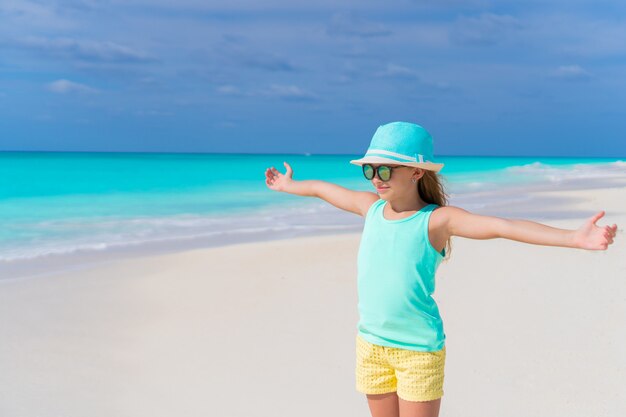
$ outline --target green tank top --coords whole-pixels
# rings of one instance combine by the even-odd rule
[[[431,296],[435,289],[435,272],[445,255],[445,249],[440,253],[430,244],[428,233],[428,224],[432,211],[439,206],[430,204],[407,218],[395,220],[385,219],[382,212],[387,200],[381,199],[372,204],[367,213],[358,254],[358,307],[360,318],[357,328],[360,337],[373,344],[419,351],[439,351],[445,346],[445,335],[442,322],[436,302]]]

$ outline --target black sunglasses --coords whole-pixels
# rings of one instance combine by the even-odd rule
[[[402,168],[406,166],[395,166],[379,165],[377,168],[370,164],[362,164],[363,173],[366,179],[372,180],[377,172],[380,181],[386,182],[391,179],[393,169]]]

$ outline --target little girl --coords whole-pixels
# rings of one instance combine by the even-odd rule
[[[438,417],[443,392],[444,368],[446,353],[443,325],[436,303],[431,296],[435,287],[435,272],[443,259],[450,256],[450,237],[457,236],[474,239],[504,238],[532,244],[605,251],[616,235],[617,225],[600,227],[595,224],[604,214],[602,210],[590,218],[577,230],[560,229],[527,220],[517,220],[473,214],[463,209],[447,205],[447,199],[438,173],[444,165],[433,161],[433,138],[422,126],[404,122],[395,122],[378,127],[364,157],[350,162],[362,166],[364,177],[371,181],[377,193],[355,191],[327,182],[315,180],[294,181],[292,167],[285,162],[286,173],[282,174],[273,167],[266,170],[266,184],[270,189],[298,195],[318,197],[339,208],[366,217],[358,254],[358,308],[360,317],[356,342],[356,389],[366,395],[372,417]]]

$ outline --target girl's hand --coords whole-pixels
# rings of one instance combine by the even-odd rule
[[[286,174],[281,174],[277,169],[273,167],[269,168],[265,171],[266,181],[266,185],[271,189],[277,191],[286,191],[292,182],[293,171],[290,165],[286,161],[284,163],[286,170]]]
[[[599,227],[594,224],[606,213],[601,211],[589,219],[576,231],[573,238],[575,246],[582,249],[599,250],[606,250],[611,243],[612,245],[617,229],[617,225]]]

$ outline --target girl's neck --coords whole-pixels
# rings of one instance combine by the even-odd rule
[[[397,213],[401,213],[411,211],[417,211],[429,204],[425,202],[417,195],[411,195],[401,198],[397,198],[393,200],[387,200],[389,207],[393,212]]]

